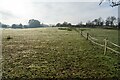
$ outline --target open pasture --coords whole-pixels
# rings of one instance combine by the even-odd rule
[[[33,78],[111,78],[115,77],[119,78],[118,71],[119,73],[118,62],[119,62],[118,58],[118,54],[114,54],[114,53],[109,51],[105,56],[103,53],[103,48],[99,47],[100,46],[95,45],[88,41],[77,32],[74,30],[60,30],[57,28],[40,28],[38,29],[7,29],[2,31],[3,41],[2,39],[3,46],[2,44],[3,64],[3,78],[6,79],[13,79],[17,78],[21,79],[26,78],[30,79]],[[91,29],[91,34],[95,35],[94,34],[94,33]],[[117,32],[113,32],[112,36],[114,34]],[[114,39],[111,40],[115,41]]]

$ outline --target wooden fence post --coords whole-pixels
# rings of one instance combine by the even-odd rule
[[[104,42],[104,56],[106,54],[107,48],[107,39],[105,37]]]
[[[81,31],[81,36],[82,34],[82,29]]]
[[[87,33],[87,41],[89,38],[89,33]]]

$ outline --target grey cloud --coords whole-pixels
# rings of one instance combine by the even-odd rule
[[[113,12],[111,11],[115,10],[108,7],[101,7],[97,5],[100,3],[96,2],[39,2],[37,3],[33,3],[34,7],[36,10],[35,9],[35,14],[38,15],[36,18],[38,17],[42,19],[43,19],[44,22],[53,23],[59,22],[68,21],[72,23],[78,23],[80,20],[86,22],[84,21],[89,20],[100,17],[104,17],[103,18],[113,14]]]
[[[72,23],[75,24],[81,21],[86,22],[88,20],[93,20],[95,18],[102,17],[104,18],[110,15],[114,15],[116,16],[115,12],[113,11],[118,10],[113,8],[112,9],[108,6],[109,7],[103,7],[105,6],[102,7],[98,6],[98,2],[41,2],[38,0],[32,0],[33,2],[32,1],[32,6],[28,7],[31,9],[32,7],[32,12],[28,13],[28,17],[26,17],[27,15],[27,14],[22,16],[25,16],[20,18],[25,18],[29,19],[28,20],[32,18],[39,20],[42,22],[50,24],[51,23],[53,24],[59,22],[67,21]],[[13,20],[16,16],[9,12],[2,11],[2,12],[0,11],[4,17],[5,18],[13,18]],[[24,20],[20,20],[22,21]],[[23,23],[25,22],[21,22]]]
[[[2,17],[2,19],[4,19],[15,18],[16,16],[10,12],[6,11],[0,11],[0,13]]]

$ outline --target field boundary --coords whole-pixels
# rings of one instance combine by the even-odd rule
[[[89,33],[83,34],[84,31],[81,30],[80,33],[82,37],[83,35],[84,39],[85,37],[87,41],[88,40],[94,44],[98,45],[99,46],[105,48],[103,49],[104,55],[105,55],[107,51],[107,49],[112,51],[113,52],[118,53],[116,54],[120,54],[120,52],[116,50],[115,50],[112,48],[108,46],[108,42],[109,43],[113,46],[117,48],[120,48],[120,46],[116,44],[113,42],[112,42],[106,38],[103,39],[103,43],[105,44],[102,44],[98,42],[96,42],[100,40],[96,38],[91,36]]]

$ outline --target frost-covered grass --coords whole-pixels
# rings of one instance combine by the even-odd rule
[[[2,47],[3,61],[3,78],[10,79],[20,78],[19,79],[27,78],[31,79],[32,78],[78,78],[107,78],[118,77],[118,55],[109,51],[105,56],[103,53],[103,48],[100,47],[92,44],[84,38],[77,32],[73,30],[72,31],[64,30],[60,30],[57,28],[40,28],[36,29],[15,29],[3,30],[3,43]],[[8,40],[7,38],[8,36],[12,37]]]

